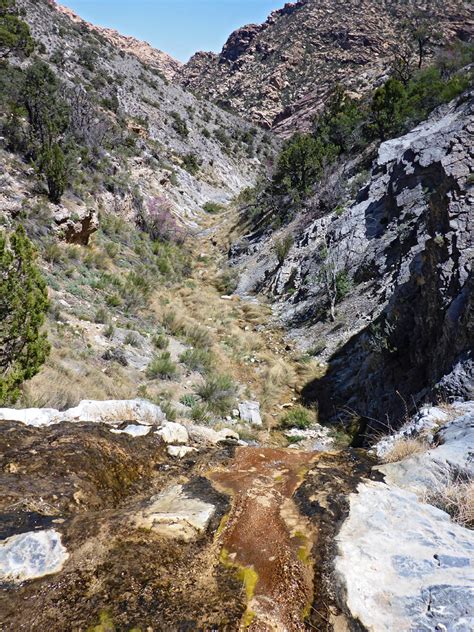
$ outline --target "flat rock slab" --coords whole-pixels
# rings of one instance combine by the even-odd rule
[[[255,401],[246,401],[239,403],[238,407],[240,418],[244,421],[256,426],[262,426],[262,420],[260,412],[260,406],[259,402]]]
[[[141,425],[129,424],[123,429],[111,429],[111,432],[115,434],[127,434],[133,437],[137,437],[146,436],[151,430],[151,426],[145,426]]]
[[[61,541],[61,535],[53,529],[30,532],[13,536],[0,543],[0,580],[7,582],[21,582],[46,576],[60,571],[69,556]]]
[[[103,401],[83,400],[78,406],[62,412],[54,409],[40,409],[36,408],[20,410],[4,408],[0,409],[0,421],[17,421],[29,426],[40,427],[66,422],[101,423],[112,425],[117,425],[124,422],[134,422],[145,425],[158,425],[167,418],[160,407],[146,400],[140,399],[134,400],[109,400]]]
[[[181,485],[175,485],[156,496],[152,497],[149,506],[142,511],[139,515],[134,517],[133,522],[136,527],[150,529],[164,536],[186,541],[191,541],[206,530],[215,511],[214,505],[192,497],[186,494]]]
[[[430,631],[435,630],[466,632],[474,629],[474,570],[472,564],[474,553],[474,532],[453,523],[447,513],[431,506],[422,504],[412,492],[370,481],[359,485],[358,493],[350,495],[350,513],[337,538],[338,554],[336,561],[337,576],[347,596],[346,603],[353,618],[359,620],[365,629],[376,632],[391,632],[398,630]]]

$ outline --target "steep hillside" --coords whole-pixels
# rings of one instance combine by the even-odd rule
[[[256,122],[283,135],[289,135],[297,129],[308,129],[312,120],[337,82],[356,95],[362,95],[383,80],[395,56],[406,58],[408,49],[418,46],[407,33],[407,20],[413,32],[421,11],[425,9],[430,25],[442,39],[450,39],[455,35],[464,38],[473,31],[472,13],[469,3],[458,0],[430,3],[369,0],[300,0],[272,13],[266,22],[260,25],[252,24],[235,31],[229,38],[220,54],[198,52],[177,74],[183,85],[215,102],[243,113]]]
[[[121,50],[135,56],[144,64],[156,69],[161,72],[166,79],[171,80],[175,74],[183,64],[166,53],[152,47],[149,43],[142,41],[130,36],[126,36],[115,30],[97,26],[86,22],[71,10],[51,0],[51,4],[60,12],[64,14],[77,24],[88,30],[106,38],[117,50]]]
[[[65,85],[78,91],[85,90],[90,110],[96,108],[101,119],[118,120],[119,133],[129,138],[123,144],[135,145],[137,150],[130,152],[113,139],[110,154],[115,164],[113,171],[129,174],[130,185],[125,187],[130,191],[136,183],[145,196],[165,195],[179,215],[191,218],[211,199],[228,200],[254,180],[260,162],[265,162],[268,147],[261,145],[262,134],[246,122],[196,98],[166,80],[166,68],[156,63],[156,56],[138,54],[136,45],[125,45],[123,38],[114,38],[46,0],[22,0],[18,3],[24,10],[34,38],[41,44],[36,53],[50,64]],[[89,183],[85,188],[92,192]]]

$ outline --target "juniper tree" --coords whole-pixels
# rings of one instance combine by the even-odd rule
[[[46,334],[41,331],[49,305],[46,284],[35,262],[36,255],[33,245],[26,235],[23,227],[19,226],[9,238],[0,233],[0,405],[14,403],[19,396],[22,383],[35,375],[45,361],[50,349]]]
[[[34,42],[31,36],[28,25],[21,19],[15,0],[0,0],[0,59],[4,59],[14,54],[26,56],[30,55],[34,48]]]

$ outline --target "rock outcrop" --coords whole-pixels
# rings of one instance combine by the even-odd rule
[[[53,0],[49,0],[51,5],[74,22],[85,29],[105,38],[114,48],[128,54],[132,55],[145,64],[160,71],[166,79],[171,80],[182,65],[179,61],[172,57],[168,54],[153,47],[147,42],[142,41],[130,36],[123,35],[116,30],[97,26],[85,21],[78,15],[68,8],[59,4]]]
[[[382,2],[375,0],[352,0],[348,2],[329,0],[299,0],[273,12],[263,25],[251,24],[237,30],[229,38],[220,54],[198,52],[176,74],[184,86],[205,97],[247,114],[256,122],[286,136],[298,129],[308,129],[334,85],[340,84],[355,95],[362,95],[383,78],[393,55],[393,49],[400,39],[403,22],[420,3]],[[468,7],[462,2],[456,0],[440,4],[430,4],[430,11],[439,31],[448,39],[455,35],[465,36],[474,26]]]
[[[469,397],[469,376],[472,372],[470,353],[473,343],[472,291],[473,281],[471,267],[473,246],[474,200],[472,192],[472,133],[474,105],[472,95],[467,94],[435,112],[430,118],[403,137],[383,143],[370,173],[352,203],[329,214],[312,214],[311,205],[280,233],[248,235],[235,249],[234,262],[241,271],[238,293],[266,292],[276,298],[274,310],[301,346],[329,361],[329,368],[325,376],[307,387],[304,394],[307,400],[318,402],[322,420],[346,419],[354,414],[368,417],[370,428],[396,426],[414,403],[429,395],[445,375],[453,373],[441,390],[451,396]],[[338,306],[336,322],[332,323],[327,316],[327,295],[322,274],[325,265],[330,265],[352,280],[351,290]],[[287,234],[293,235],[293,242],[283,263],[277,260],[274,243]],[[329,264],[320,254],[329,242]]]
[[[449,412],[455,418],[445,423],[434,437],[435,448],[377,468],[384,476],[385,482],[366,481],[359,484],[356,493],[350,495],[349,514],[337,537],[336,580],[346,612],[366,629],[375,631],[408,630],[471,630],[474,624],[472,561],[474,550],[474,535],[472,530],[454,522],[446,512],[429,504],[437,493],[440,500],[446,502],[447,494],[442,492],[445,485],[462,485],[473,478],[472,452],[474,448],[474,408],[471,404],[456,404]],[[404,428],[416,436],[427,432],[427,424],[421,424],[422,414]],[[424,418],[441,419],[447,416],[446,410],[432,408],[424,411]],[[376,446],[377,452],[384,452],[384,440]],[[464,502],[468,511],[469,499],[465,497]],[[409,436],[402,432],[397,438]]]

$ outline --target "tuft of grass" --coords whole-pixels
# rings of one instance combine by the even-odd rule
[[[168,311],[163,314],[162,319],[162,324],[165,329],[169,334],[177,336],[185,333],[185,326],[182,320],[178,317],[174,311]]]
[[[415,454],[423,453],[430,448],[430,444],[425,440],[421,438],[401,438],[396,441],[388,452],[380,459],[385,463],[392,463],[401,461]]]
[[[215,286],[218,291],[222,294],[227,294],[225,295],[233,294],[237,288],[238,284],[239,276],[237,271],[229,268],[222,272],[215,280]]]
[[[423,501],[439,508],[448,513],[454,521],[468,528],[474,528],[474,480],[470,477],[464,477],[455,472],[450,468],[448,468],[441,480],[439,484],[425,494]]]
[[[229,412],[233,405],[237,392],[237,388],[231,377],[226,375],[215,374],[207,376],[204,383],[197,388],[197,393],[201,398],[209,407],[215,413],[223,416]]]
[[[176,377],[178,373],[178,368],[171,358],[171,354],[168,352],[164,352],[158,356],[155,356],[148,366],[146,372],[147,376],[151,379],[159,378],[164,379],[172,379]]]
[[[189,344],[195,347],[202,349],[209,349],[212,345],[212,338],[210,333],[208,330],[201,327],[186,327],[186,339]]]
[[[108,339],[112,339],[114,336],[115,332],[115,328],[113,324],[111,323],[109,323],[105,329],[104,332],[104,336]]]
[[[311,424],[313,420],[311,412],[302,406],[297,406],[286,413],[280,420],[280,428],[297,428],[303,430],[308,428]]]
[[[197,403],[191,407],[190,418],[194,421],[202,423],[207,423],[210,418],[210,414],[209,407],[206,405],[201,403]]]
[[[180,399],[180,403],[185,406],[191,408],[192,408],[198,403],[197,399],[194,395],[188,394],[184,394]]]
[[[177,417],[177,412],[170,401],[168,400],[164,400],[166,401],[161,401],[159,404],[168,421],[176,421]]]
[[[192,371],[197,371],[203,374],[209,373],[212,369],[213,359],[212,354],[204,349],[187,349],[180,357],[180,361],[187,366],[186,367]]]
[[[169,344],[169,339],[163,334],[156,334],[153,338],[152,340],[153,344],[157,349],[164,350],[168,348]]]
[[[108,322],[109,318],[108,309],[107,311],[104,307],[100,307],[96,312],[94,318],[94,322],[100,324],[105,324]]]
[[[133,347],[140,347],[141,345],[140,339],[136,332],[131,331],[126,334],[124,341],[124,344],[129,345]]]

